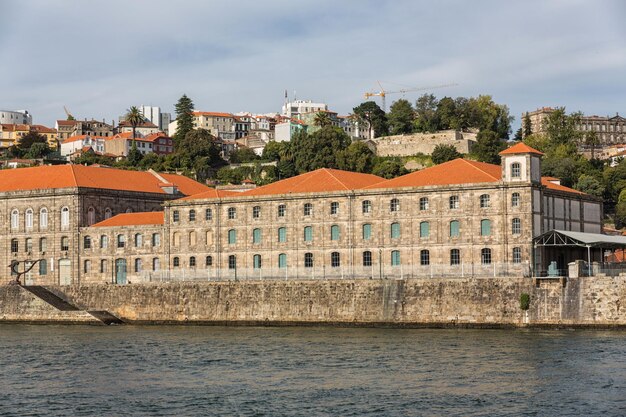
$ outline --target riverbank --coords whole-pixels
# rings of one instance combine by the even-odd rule
[[[598,277],[538,280],[506,277],[508,278],[452,279],[437,278],[404,280],[246,281],[159,283],[123,286],[107,284],[72,286],[51,286],[45,288],[75,307],[77,311],[61,311],[25,289],[17,286],[0,286],[0,321],[7,322],[102,324],[95,313],[107,312],[126,323],[147,324],[192,324],[281,326],[317,325],[383,327],[468,327],[491,328],[516,327],[590,327],[605,328],[626,327],[626,309],[621,305],[626,299],[626,277]],[[530,302],[527,311],[520,308],[521,294],[529,294]]]

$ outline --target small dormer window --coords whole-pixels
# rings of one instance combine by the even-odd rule
[[[516,162],[511,164],[511,177],[514,178],[520,178],[521,176],[521,164]]]

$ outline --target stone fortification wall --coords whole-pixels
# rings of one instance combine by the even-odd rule
[[[409,156],[421,153],[428,155],[432,154],[435,147],[440,144],[447,145],[453,145],[461,153],[466,154],[470,152],[473,145],[476,141],[476,133],[470,132],[463,132],[452,130],[446,130],[433,133],[422,133],[407,135],[399,135],[382,137],[373,139],[371,142],[375,147],[375,151],[378,156]]]
[[[92,310],[106,310],[128,322],[162,323],[167,322],[194,323],[285,324],[303,324],[324,323],[352,325],[395,325],[400,326],[423,325],[499,326],[544,325],[580,325],[605,326],[626,325],[626,310],[620,304],[626,297],[626,277],[570,278],[564,286],[561,280],[542,280],[538,282],[528,278],[373,280],[285,281],[244,281],[189,283],[166,283],[119,286],[106,284],[48,288],[79,307]],[[28,320],[48,320],[59,315],[18,292],[25,290],[3,286],[0,290],[0,319],[14,319],[21,316]],[[519,308],[519,298],[522,293],[531,294],[531,304],[527,314]]]

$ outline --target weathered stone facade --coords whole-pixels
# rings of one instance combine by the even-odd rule
[[[461,154],[469,154],[476,141],[476,132],[464,132],[452,130],[448,130],[431,133],[419,133],[408,135],[400,135],[381,137],[370,140],[366,142],[378,156],[412,156],[420,153],[430,155],[437,145],[453,145]]]

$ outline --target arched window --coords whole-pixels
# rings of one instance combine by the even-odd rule
[[[283,253],[280,253],[278,257],[278,267],[281,268],[286,268],[287,266],[287,255]]]
[[[390,200],[390,211],[393,212],[398,212],[400,208],[400,204],[398,199],[396,198],[394,198]]]
[[[460,258],[460,250],[458,249],[451,249],[450,252],[450,265],[458,265],[461,263]]]
[[[143,235],[139,233],[136,233],[134,236],[134,243],[135,247],[140,248],[143,246]]]
[[[419,201],[419,208],[421,211],[428,210],[429,208],[429,201],[428,197],[421,197]]]
[[[19,244],[18,239],[14,238],[12,239],[11,240],[11,252],[13,253],[17,253],[19,250]]]
[[[514,207],[519,207],[520,205],[521,198],[519,193],[516,192],[512,194],[511,199],[511,206]]]
[[[253,244],[260,244],[261,242],[261,229],[257,228],[256,228],[254,229],[253,230]]]
[[[19,212],[17,209],[13,209],[11,212],[11,229],[16,230],[19,228]]]
[[[160,259],[158,258],[153,258],[152,261],[152,269],[153,271],[157,271],[160,270]]]
[[[260,206],[254,206],[252,212],[252,217],[255,218],[260,218],[261,208]]]
[[[180,246],[180,233],[178,232],[174,232],[172,236],[172,244],[175,248],[176,247]]]
[[[513,218],[512,221],[512,225],[511,230],[513,235],[517,235],[521,234],[521,220],[518,218]]]
[[[25,241],[25,248],[26,252],[31,253],[33,249],[32,238],[26,238]]]
[[[420,222],[420,238],[428,238],[430,234],[430,226],[429,222]]]
[[[212,256],[206,256],[205,261],[205,266],[207,267],[211,267],[213,265],[213,261]]]
[[[339,203],[337,202],[331,202],[330,207],[330,213],[331,215],[335,215],[338,214],[339,210]]]
[[[189,259],[189,267],[191,268],[195,268],[196,266],[196,258],[195,256],[191,256]]]
[[[363,266],[372,266],[372,255],[371,251],[364,251],[362,255],[362,262]]]
[[[308,216],[312,215],[313,205],[310,203],[305,203],[303,208],[303,212],[304,216]]]
[[[451,220],[449,226],[449,233],[450,237],[459,237],[460,235],[460,222],[457,220]]]
[[[390,234],[391,238],[399,238],[400,236],[400,224],[396,222],[395,222],[391,224],[390,229]]]
[[[236,208],[232,207],[229,207],[227,211],[228,220],[229,219],[236,219]]]
[[[484,194],[480,196],[480,207],[482,208],[486,208],[490,207],[490,197],[488,194]]]
[[[511,177],[514,178],[520,178],[521,176],[521,164],[517,162],[511,164]]]
[[[131,208],[127,208],[125,211],[125,213],[132,213],[133,211],[133,209]]]
[[[43,230],[45,230],[48,226],[48,209],[44,207],[40,209],[39,218],[39,228]]]
[[[195,246],[197,242],[197,235],[195,231],[190,231],[188,237],[190,246]]]
[[[236,257],[235,255],[229,255],[228,260],[228,269],[232,269],[230,270],[236,269],[237,266]]]
[[[70,212],[68,207],[63,207],[61,210],[61,227],[65,229],[69,228],[70,220]]]
[[[262,261],[261,256],[262,255],[256,254],[254,255],[253,256],[253,268],[256,269],[260,269],[262,265]]]
[[[134,267],[135,272],[141,272],[142,270],[142,261],[140,258],[136,258],[134,262]]]
[[[33,226],[33,210],[30,208],[28,208],[25,212],[25,226],[26,230],[32,230]]]
[[[93,207],[89,207],[87,213],[87,221],[88,225],[93,225],[96,221],[96,217],[95,208]]]
[[[338,252],[332,252],[331,255],[331,267],[339,267],[341,264],[340,257],[340,253]]]
[[[487,248],[483,248],[481,251],[481,263],[484,265],[491,264],[492,260],[492,254],[491,249]]]
[[[277,213],[278,217],[284,217],[286,213],[286,206],[283,204],[282,204],[278,206]]]
[[[180,214],[178,210],[173,210],[172,213],[172,221],[175,222],[179,222],[180,220]]]
[[[278,230],[278,242],[281,243],[285,243],[287,240],[287,231],[285,227],[280,227]]]
[[[205,234],[206,246],[211,245],[213,241],[213,236],[211,230],[207,230]]]
[[[69,239],[67,236],[63,236],[62,238],[61,236],[61,251],[69,251]]]
[[[107,261],[105,260],[101,260],[100,263],[100,273],[106,273],[107,271]]]
[[[100,238],[100,248],[104,248],[103,249],[108,247],[108,236],[106,235],[101,235]]]
[[[512,259],[515,264],[521,263],[522,259],[522,252],[520,247],[514,247],[512,251]]]
[[[90,236],[84,236],[83,241],[83,249],[91,249],[92,247],[92,241]]]
[[[367,224],[363,224],[362,229],[362,236],[363,240],[369,240],[371,237],[371,224],[365,223]]]
[[[309,252],[308,252],[304,254],[304,267],[307,268],[312,268],[313,266],[313,254]]]
[[[401,264],[400,255],[400,251],[396,250],[392,250],[394,251],[391,251],[391,265],[394,266],[398,266]]]
[[[235,229],[231,229],[229,230],[228,231],[228,244],[235,244],[237,239],[237,233]]]
[[[459,196],[455,195],[449,197],[449,208],[452,209],[459,209],[460,207],[460,203]]]
[[[108,207],[106,207],[104,213],[104,219],[108,219],[112,217],[112,210]]]
[[[173,262],[173,266],[174,268],[178,268],[180,265],[180,258],[178,257],[174,257],[172,261]]]
[[[153,233],[151,238],[152,242],[151,242],[153,247],[157,247],[160,246],[160,234],[158,233]]]
[[[312,226],[305,226],[304,229],[304,241],[307,242],[311,242],[313,239],[313,235]]]
[[[340,237],[340,230],[338,225],[332,225],[331,228],[331,240],[337,241]]]
[[[39,275],[47,275],[47,269],[48,271],[47,264],[47,260],[45,259],[41,259],[39,263]]]
[[[212,209],[208,208],[205,211],[205,220],[209,221],[212,220]]]
[[[125,235],[121,234],[117,235],[117,248],[124,248],[126,239],[125,240]]]
[[[371,213],[372,209],[372,204],[370,200],[364,200],[362,203],[362,213],[364,214]]]
[[[43,237],[39,239],[39,251],[42,252],[46,252],[47,250],[47,238]]]
[[[189,211],[188,218],[189,222],[194,222],[196,219],[196,213],[195,209],[190,209]]]
[[[89,273],[91,269],[91,261],[89,260],[85,260],[84,263],[84,273]]]
[[[480,234],[482,236],[490,236],[491,234],[491,221],[488,219],[482,219],[480,225],[481,223]]]

